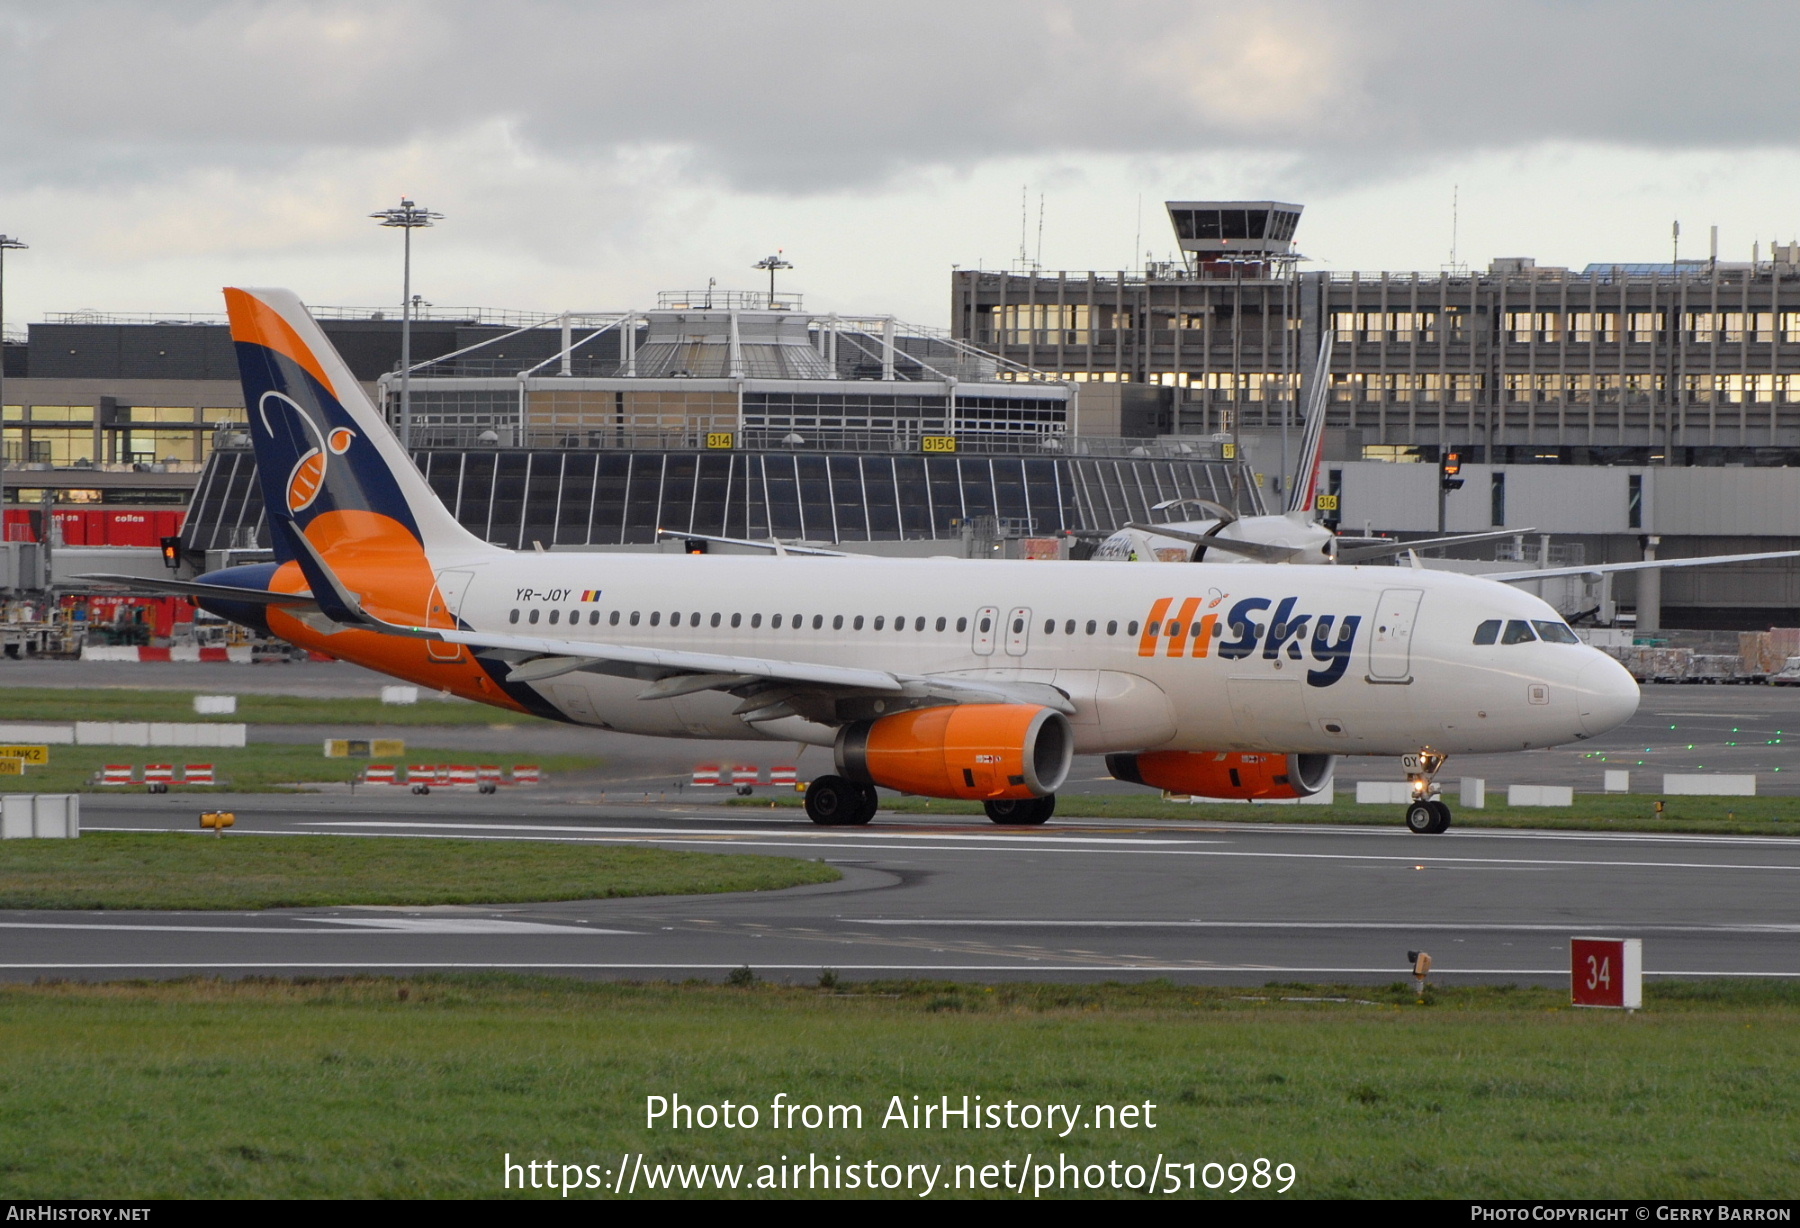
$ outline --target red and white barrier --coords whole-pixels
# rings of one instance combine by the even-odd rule
[[[455,786],[474,786],[477,782],[477,768],[472,765],[455,765],[448,768],[448,784]]]
[[[135,768],[131,765],[106,765],[102,771],[101,786],[127,786],[134,783]]]
[[[406,774],[406,783],[413,785],[427,785],[435,783],[436,768],[425,765],[409,765]]]
[[[215,786],[214,769],[212,764],[189,764],[184,766],[183,779],[184,784],[200,786]]]
[[[252,663],[252,649],[248,646],[221,647],[180,646],[165,648],[130,646],[83,645],[81,660],[149,663],[172,662],[219,662]]]
[[[773,786],[794,786],[797,782],[797,769],[793,766],[773,766],[770,770],[770,778],[769,783]]]
[[[167,785],[173,782],[174,770],[171,764],[147,764],[144,769],[143,782],[148,785],[155,784]]]
[[[387,785],[392,785],[399,783],[396,779],[396,768],[392,765],[377,765],[371,764],[364,770],[364,782],[368,784]]]
[[[691,783],[696,787],[714,787],[720,784],[721,769],[716,766],[707,765],[694,768],[692,775]]]
[[[496,784],[504,783],[502,769],[496,765],[479,765],[476,770],[478,782]]]
[[[534,785],[541,783],[540,770],[538,765],[516,765],[513,769],[513,783],[517,785],[529,784]]]
[[[735,765],[731,770],[731,784],[736,787],[752,786],[758,783],[759,769],[756,765]]]

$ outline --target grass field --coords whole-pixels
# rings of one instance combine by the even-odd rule
[[[50,762],[42,767],[28,766],[24,776],[0,776],[0,792],[125,792],[125,787],[100,787],[91,781],[106,764],[129,764],[138,768],[139,779],[145,763],[171,763],[180,774],[187,763],[212,763],[218,785],[211,789],[174,783],[172,791],[202,795],[220,792],[275,792],[297,783],[346,782],[359,779],[371,759],[325,758],[318,743],[300,745],[254,744],[241,749],[50,746]],[[509,769],[520,761],[539,765],[547,780],[560,773],[593,769],[604,763],[600,757],[568,754],[532,755],[409,747],[403,758],[382,760],[400,767],[410,764],[490,764]],[[142,793],[142,784],[130,788]]]
[[[236,714],[221,716],[200,716],[194,712],[193,699],[198,692],[104,687],[87,689],[7,688],[4,721],[69,722],[87,720],[110,721],[336,725],[352,731],[366,726],[515,725],[542,719],[502,708],[455,699],[442,699],[425,690],[415,705],[386,705],[378,699],[316,699],[291,696],[239,693]]]
[[[1571,808],[1489,806],[1480,810],[1462,807],[1450,796],[1456,827],[1481,827],[1688,833],[1800,835],[1800,797],[1758,797],[1656,796],[1645,794],[1577,794]],[[1137,794],[1059,794],[1054,822],[1087,818],[1224,822],[1365,825],[1399,825],[1400,807],[1337,802],[1327,806],[1172,803],[1147,790]],[[882,811],[908,815],[981,815],[981,804],[882,793]],[[728,800],[727,805],[755,808],[802,806],[802,795],[780,792]]]
[[[202,835],[194,834],[91,832],[76,840],[16,840],[0,843],[0,909],[250,909],[309,906],[474,904],[775,889],[839,879],[838,870],[818,862],[775,857],[692,853],[639,848],[548,843],[334,836],[271,838]]]
[[[1293,1164],[1295,1197],[1791,1198],[1800,1146],[1795,1098],[1800,997],[1789,985],[1651,985],[1645,1012],[1632,1016],[1569,1010],[1553,990],[1435,990],[1425,1007],[1404,989],[902,984],[816,987],[610,984],[492,977],[0,986],[0,1197],[501,1197],[503,1158],[616,1168],[632,1152],[648,1163],[748,1164],[840,1157],[845,1164],[941,1164],[940,1198],[959,1164],[1152,1162]],[[1079,1129],[912,1130],[880,1125],[889,1103],[970,1095],[989,1103],[1084,1105]],[[761,1105],[755,1129],[646,1129],[646,1097],[678,1095],[689,1104]],[[860,1105],[863,1127],[771,1129],[768,1107],[778,1092],[801,1104]],[[1088,1107],[1148,1103],[1155,1129],[1091,1129]]]

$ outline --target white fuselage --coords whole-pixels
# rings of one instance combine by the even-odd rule
[[[1538,598],[1480,578],[1393,567],[1096,566],[1080,563],[508,552],[436,561],[442,593],[463,624],[474,631],[964,677],[1050,684],[1070,696],[1077,751],[1246,750],[1352,754],[1515,751],[1579,740],[1605,733],[1636,711],[1637,686],[1617,662],[1578,642],[1473,643],[1484,620],[1562,621]],[[661,736],[825,741],[830,731],[794,718],[750,725],[732,713],[741,701],[718,690],[643,701],[645,679],[582,671],[531,684],[575,723]]]

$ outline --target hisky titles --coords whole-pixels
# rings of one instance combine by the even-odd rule
[[[1346,673],[1362,616],[1317,614],[1296,609],[1301,598],[1244,597],[1221,613],[1219,609],[1230,596],[1215,590],[1206,597],[1160,598],[1154,603],[1144,623],[1137,655],[1204,658],[1214,654],[1225,660],[1241,660],[1257,654],[1269,661],[1310,659],[1320,666],[1307,672],[1307,684],[1318,688],[1333,685]]]
[[[894,1095],[889,1098],[875,1123],[882,1129],[921,1130],[1054,1130],[1063,1138],[1079,1129],[1096,1130],[1156,1129],[1156,1103],[1148,1101],[1120,1104],[1044,1104],[1006,1100],[987,1101],[980,1094],[930,1097]],[[859,1104],[820,1104],[795,1101],[779,1092],[766,1106],[728,1101],[717,1103],[691,1103],[678,1094],[646,1096],[646,1129],[700,1130],[753,1129],[763,1125],[776,1129],[864,1129],[866,1117]]]

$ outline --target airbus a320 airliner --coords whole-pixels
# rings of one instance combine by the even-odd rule
[[[647,735],[704,739],[764,738],[833,748],[836,771],[809,782],[806,812],[818,825],[866,824],[877,810],[877,786],[923,796],[980,800],[995,823],[1034,824],[1049,819],[1075,754],[1104,754],[1114,777],[1187,795],[1240,799],[1301,798],[1327,787],[1339,754],[1400,756],[1413,787],[1405,823],[1416,833],[1444,831],[1451,817],[1432,782],[1446,755],[1530,749],[1595,738],[1630,718],[1639,689],[1619,663],[1582,643],[1547,603],[1484,578],[1396,567],[1108,566],[1094,563],[516,552],[475,539],[443,507],[298,298],[287,290],[225,291],[276,560],[165,584],[222,617],[413,683],[564,722]]]

